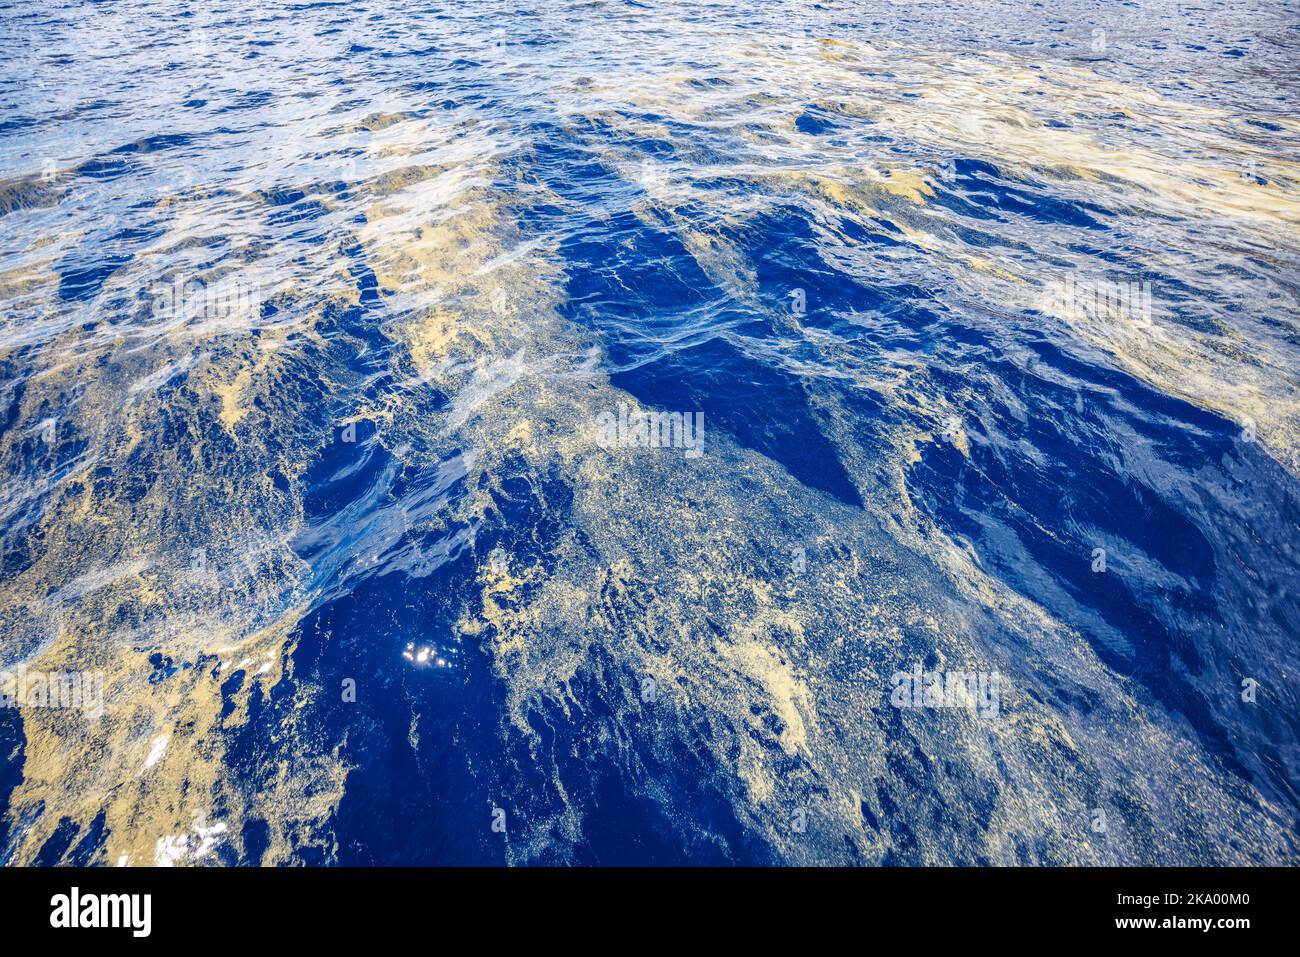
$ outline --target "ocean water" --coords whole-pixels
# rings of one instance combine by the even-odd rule
[[[0,708],[0,859],[13,864],[1128,864],[1297,863],[1300,768],[1300,205],[1299,12],[1292,2],[925,2],[485,2],[157,3],[103,1],[0,5],[0,664],[13,707]],[[899,697],[917,671],[945,682],[942,696]],[[78,701],[32,692],[70,675]]]

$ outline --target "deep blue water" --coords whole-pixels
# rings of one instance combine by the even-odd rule
[[[0,669],[101,677],[103,713],[33,704],[0,710],[0,857],[10,863],[387,864],[977,864],[1296,863],[1300,632],[1300,227],[1294,3],[585,2],[178,4],[106,2],[0,6],[0,467]],[[911,669],[997,677],[995,700],[900,708],[890,693]],[[703,417],[702,450],[606,441],[606,428],[638,409]]]

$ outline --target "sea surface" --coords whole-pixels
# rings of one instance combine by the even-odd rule
[[[1298,864],[1300,850],[1300,6],[1275,0],[588,2],[20,2],[0,5],[0,693],[0,860],[13,864]],[[49,689],[68,678],[81,698],[57,700]]]

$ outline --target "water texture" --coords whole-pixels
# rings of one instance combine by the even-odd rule
[[[1300,596],[1300,120],[1296,113],[1300,10],[1290,2],[631,2],[103,2],[0,4],[0,667],[9,675],[81,674],[102,681],[102,707],[0,707],[0,861],[54,864],[1183,864],[1300,863]],[[937,706],[899,707],[896,675],[917,670],[994,677],[993,694]],[[636,431],[641,411],[683,414],[665,449]]]

